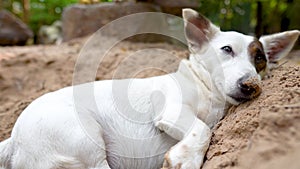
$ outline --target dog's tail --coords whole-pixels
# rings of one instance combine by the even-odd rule
[[[0,169],[8,169],[10,168],[10,164],[12,153],[11,139],[10,138],[6,140],[5,140],[2,142],[0,142]]]

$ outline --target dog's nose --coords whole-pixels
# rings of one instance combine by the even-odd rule
[[[244,76],[238,80],[238,87],[243,94],[251,99],[257,97],[261,92],[260,82],[258,78],[256,77],[248,76]]]

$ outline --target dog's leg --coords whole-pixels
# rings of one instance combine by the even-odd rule
[[[163,168],[172,168],[193,169],[198,169],[201,167],[203,159],[209,145],[211,134],[209,127],[200,120],[197,119],[194,123],[192,128],[184,137],[180,142],[173,147],[172,147],[170,151],[166,153]]]
[[[211,134],[210,128],[203,122],[196,117],[193,111],[190,107],[186,105],[182,105],[172,104],[169,103],[157,118],[156,117],[155,123],[156,127],[168,134],[170,136],[180,141],[166,153],[163,168],[171,168],[194,169],[198,169],[201,167],[203,159],[209,145]],[[156,97],[156,102],[160,101]]]

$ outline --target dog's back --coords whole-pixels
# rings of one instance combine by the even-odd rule
[[[11,139],[8,139],[0,143],[0,169],[9,169],[10,167],[10,161],[12,153]]]

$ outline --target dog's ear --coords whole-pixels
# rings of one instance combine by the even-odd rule
[[[288,31],[280,33],[272,34],[273,35],[262,36],[259,40],[263,45],[264,51],[267,57],[269,64],[276,66],[273,64],[276,64],[279,60],[288,55],[288,54],[292,48],[297,39],[300,34],[300,31],[296,30],[291,30],[293,31]]]
[[[187,39],[190,50],[194,48],[198,48],[199,49],[212,38],[213,38],[216,33],[220,32],[220,29],[209,21],[207,18],[195,11],[187,8],[188,9],[183,9],[183,14],[185,33],[186,39]]]

